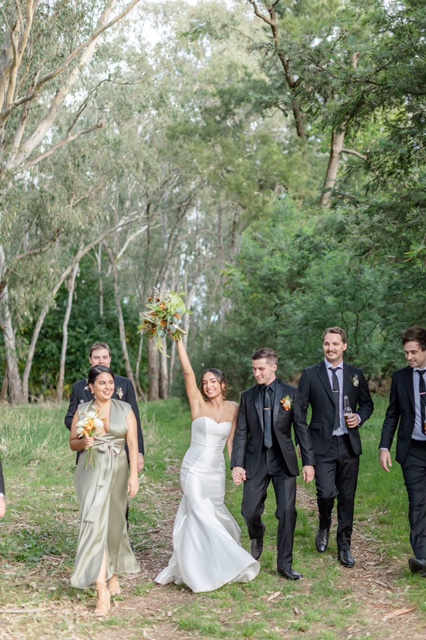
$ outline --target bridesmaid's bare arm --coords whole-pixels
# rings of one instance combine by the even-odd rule
[[[139,454],[137,434],[137,427],[136,418],[134,413],[131,409],[127,417],[127,429],[126,440],[129,452],[130,473],[128,483],[128,492],[131,498],[137,494],[139,488],[138,473],[138,460]]]

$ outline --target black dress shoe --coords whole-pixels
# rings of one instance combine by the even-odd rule
[[[299,580],[303,578],[303,576],[302,575],[291,568],[286,569],[278,567],[277,571],[279,575],[280,575],[287,579],[288,580]]]
[[[262,533],[260,537],[256,538],[251,541],[251,554],[254,559],[257,560],[259,559],[263,551],[263,544],[265,531],[266,527],[262,522]]]
[[[424,558],[410,558],[409,561],[409,567],[412,573],[425,573],[424,577],[426,577],[426,559]]]
[[[315,540],[317,550],[321,553],[325,552],[328,546],[329,536],[329,529],[318,529],[318,531]]]
[[[355,565],[355,561],[349,549],[345,550],[339,550],[338,555],[338,559],[339,561],[344,567],[351,568]]]

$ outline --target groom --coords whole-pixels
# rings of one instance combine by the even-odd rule
[[[292,558],[294,534],[297,514],[295,505],[296,495],[296,477],[299,473],[297,458],[291,434],[291,427],[293,423],[293,403],[295,388],[284,383],[276,378],[278,359],[276,352],[268,348],[261,348],[252,355],[253,374],[258,384],[242,393],[238,418],[233,444],[231,463],[233,480],[236,486],[244,482],[242,513],[247,525],[251,543],[251,554],[257,560],[262,553],[265,527],[261,520],[269,484],[272,479],[276,498],[277,508],[275,514],[278,520],[277,553],[277,572],[288,580],[299,580],[303,576],[292,568]],[[303,477],[305,482],[313,481],[315,473],[314,468],[315,460],[307,428],[296,428],[296,437],[301,450],[303,465]]]

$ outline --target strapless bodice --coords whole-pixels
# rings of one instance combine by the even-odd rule
[[[211,447],[223,450],[224,447],[231,431],[232,424],[229,422],[217,422],[212,418],[205,416],[200,416],[192,422],[191,437],[191,445],[197,445],[205,447]]]

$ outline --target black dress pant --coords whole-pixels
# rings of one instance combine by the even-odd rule
[[[329,529],[331,525],[334,502],[337,496],[338,525],[337,530],[337,545],[339,550],[346,550],[350,549],[353,526],[355,496],[359,469],[359,457],[353,454],[348,435],[333,436],[329,449],[324,455],[316,455],[315,477],[319,515],[319,529]]]
[[[276,508],[275,515],[278,520],[277,545],[277,568],[290,569],[292,565],[294,536],[297,514],[295,505],[296,497],[296,477],[291,476],[284,471],[269,470],[266,458],[266,452],[263,450],[261,463],[255,476],[246,480],[244,484],[242,507],[242,513],[248,528],[249,537],[252,540],[263,535],[263,530],[261,517],[264,511],[264,506],[267,495],[267,490],[271,480],[274,488],[276,499]]]
[[[415,557],[425,559],[426,557],[426,442],[411,440],[411,444],[406,459],[402,465],[402,469],[409,500],[410,541]]]

